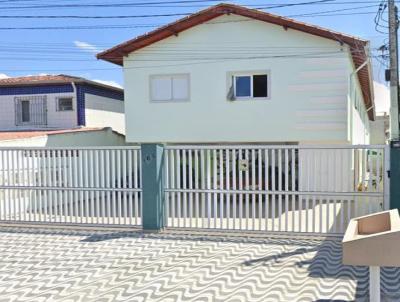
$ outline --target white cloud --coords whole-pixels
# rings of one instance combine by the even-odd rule
[[[104,80],[93,79],[92,81],[97,82],[102,84],[111,86],[115,87],[120,88],[122,89],[123,87],[118,83],[114,81],[110,81]]]
[[[80,41],[74,41],[75,46],[80,49],[87,52],[93,53],[97,53],[101,51],[102,50],[94,45],[90,44],[86,42]]]
[[[9,78],[9,76],[3,73],[0,73],[0,79],[4,79]]]
[[[390,109],[390,88],[385,85],[381,83],[374,81],[374,90],[375,104],[375,108],[377,115],[382,115],[385,113],[389,113]]]

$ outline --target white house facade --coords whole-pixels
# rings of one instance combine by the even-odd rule
[[[11,131],[61,129],[70,129],[80,127],[111,127],[120,133],[124,133],[123,90],[118,88],[102,84],[77,77],[62,75],[47,75],[43,76],[35,76],[0,79],[0,105],[2,109],[0,113],[0,131]]]
[[[239,6],[222,4],[198,13],[155,31],[122,44],[98,55],[98,57],[123,66],[125,79],[125,111],[127,116],[126,131],[127,142],[198,143],[343,143],[364,144],[370,142],[370,120],[374,118],[371,78],[371,68],[368,56],[368,42],[363,40]],[[356,43],[363,46],[354,49]]]

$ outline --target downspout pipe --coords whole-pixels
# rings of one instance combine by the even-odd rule
[[[74,96],[75,102],[75,106],[77,113],[77,118],[76,116],[77,120],[76,121],[78,126],[79,126],[78,123],[78,105],[77,98],[78,98],[77,94],[77,90],[75,82],[71,82],[71,85],[73,89]]]

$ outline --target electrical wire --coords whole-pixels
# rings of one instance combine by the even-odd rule
[[[91,16],[85,15],[87,16],[79,15],[15,15],[17,16],[9,15],[0,15],[0,18],[5,19],[3,18],[16,19],[115,19],[138,18],[144,18],[163,17],[180,16],[189,15],[192,13],[174,13],[170,14],[158,14],[136,15],[126,15],[104,16]],[[369,8],[379,6],[377,5],[369,5],[365,6],[362,6],[342,9],[330,10],[319,12],[314,12],[302,14],[294,15],[291,16],[309,16],[317,14],[323,14],[328,13],[345,11],[362,9],[365,8]],[[259,7],[256,9],[266,9],[263,7]]]

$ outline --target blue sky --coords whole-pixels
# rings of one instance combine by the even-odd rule
[[[120,67],[107,62],[99,61],[95,58],[95,53],[155,28],[150,26],[166,24],[181,17],[177,16],[125,19],[87,19],[83,20],[69,19],[20,19],[4,18],[4,16],[74,15],[87,16],[109,16],[187,13],[194,12],[217,3],[216,1],[206,1],[191,3],[133,6],[128,5],[132,4],[155,2],[169,2],[173,0],[57,0],[0,0],[0,59],[0,73],[9,76],[17,76],[44,73],[57,74],[62,73],[86,77],[91,79],[115,82],[122,85],[122,71]],[[286,16],[349,9],[345,11],[324,13],[331,16],[292,17],[299,20],[357,36],[370,40],[372,48],[377,48],[383,44],[387,35],[380,33],[375,30],[374,18],[380,1],[368,0],[328,0],[331,2],[318,4],[266,9],[266,11]],[[227,2],[258,7],[280,4],[311,2],[313,0],[236,0]],[[85,26],[94,27],[98,25],[128,25],[132,28],[62,29],[45,29],[37,30],[3,29],[7,27],[66,27]],[[46,7],[46,5],[61,5],[80,4],[115,4],[110,7]],[[374,76],[376,81],[383,82],[383,65],[374,59]],[[123,7],[117,4],[124,4],[128,6]],[[348,14],[332,16],[339,13]],[[386,31],[385,27],[380,29]]]

